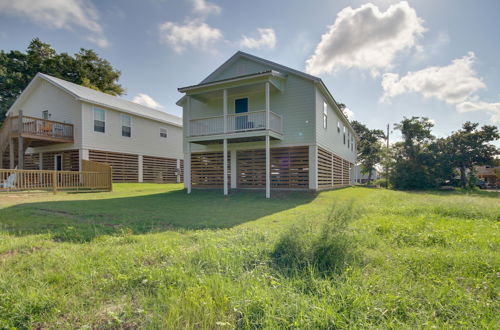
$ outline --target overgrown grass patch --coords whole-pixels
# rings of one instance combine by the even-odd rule
[[[239,194],[224,198],[219,192],[197,191],[187,197],[178,185],[116,185],[114,193],[42,195],[17,197],[0,200],[0,328],[230,328],[498,328],[498,295],[500,266],[498,217],[500,207],[499,194],[409,193],[375,189],[353,188],[323,192],[317,195],[293,194],[266,201],[261,192]],[[68,227],[77,228],[75,234]],[[48,211],[37,213],[40,208]]]

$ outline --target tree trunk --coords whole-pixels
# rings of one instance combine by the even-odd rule
[[[371,183],[372,175],[372,171],[369,171],[368,178],[368,183],[366,184],[370,185]]]
[[[466,168],[464,163],[461,163],[460,168],[460,175],[461,187],[464,188],[466,187],[466,172],[465,174]]]

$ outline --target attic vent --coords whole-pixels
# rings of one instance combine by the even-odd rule
[[[245,64],[240,64],[237,66],[237,70],[236,74],[238,75],[242,75],[246,74],[246,69]]]

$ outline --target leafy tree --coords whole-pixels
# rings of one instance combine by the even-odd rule
[[[394,165],[390,177],[392,185],[397,189],[422,189],[431,187],[436,185],[430,169],[432,167],[433,159],[432,155],[429,150],[429,147],[434,138],[430,131],[433,125],[426,117],[416,117],[408,118],[405,117],[401,122],[394,125],[394,128],[401,131],[403,138],[402,142],[395,143],[393,147]]]
[[[489,165],[493,164],[496,155],[500,155],[500,150],[490,143],[500,138],[500,135],[497,126],[485,125],[478,129],[479,123],[465,122],[461,129],[455,132],[447,138],[447,149],[450,156],[450,160],[453,165],[459,169],[460,173],[460,183],[462,187],[470,186],[474,185],[474,166]],[[469,182],[467,182],[466,170],[469,169]]]
[[[352,121],[351,124],[358,137],[357,146],[358,160],[361,166],[361,172],[365,174],[368,173],[368,184],[370,184],[372,179],[372,174],[377,164],[381,162],[383,148],[381,140],[385,138],[384,131],[375,129],[371,130],[363,124],[357,121]]]
[[[38,72],[44,73],[78,84],[88,87],[113,95],[120,95],[124,93],[124,89],[117,83],[121,72],[113,68],[107,60],[101,58],[92,50],[82,48],[73,56],[63,53],[58,54],[51,46],[35,38],[30,43],[25,53],[15,50],[8,52],[0,51],[0,125],[4,119],[6,113],[15,100]]]

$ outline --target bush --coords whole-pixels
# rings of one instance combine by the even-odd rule
[[[271,255],[275,265],[281,270],[287,273],[295,273],[310,269],[323,274],[339,273],[353,260],[354,256],[355,245],[347,233],[347,229],[350,222],[359,216],[358,210],[353,207],[352,202],[341,206],[334,205],[326,221],[317,228],[308,225],[299,227],[295,226],[283,234],[277,243]]]
[[[387,188],[387,180],[385,179],[378,179],[373,181],[372,180],[372,185],[384,188]]]

